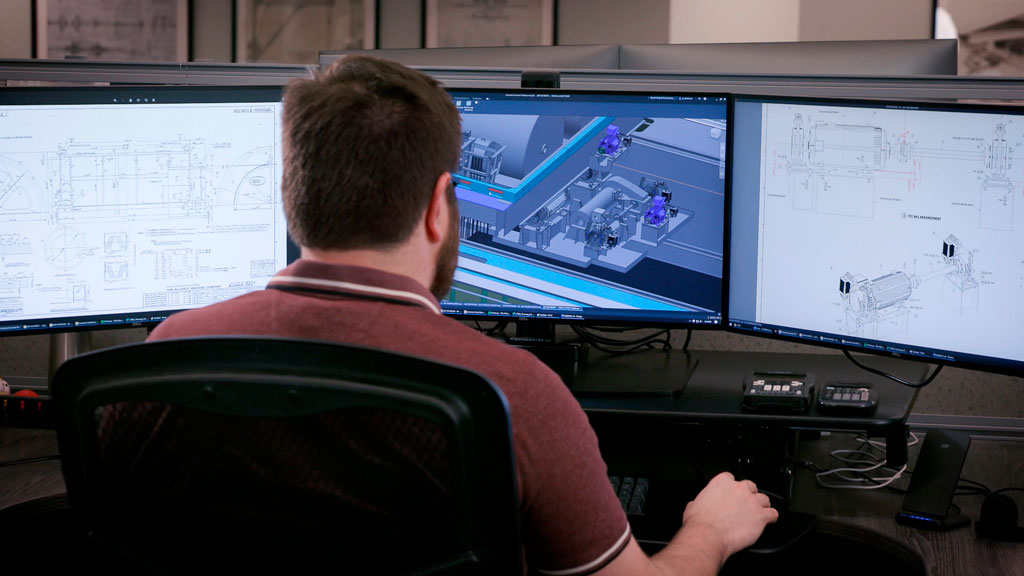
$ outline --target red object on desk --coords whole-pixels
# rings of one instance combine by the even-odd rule
[[[30,389],[24,389],[16,391],[12,394],[13,396],[30,397],[37,397],[40,395],[34,391]]]

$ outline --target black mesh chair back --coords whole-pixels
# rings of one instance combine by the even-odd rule
[[[323,565],[351,574],[522,574],[517,495],[508,411],[502,392],[480,374],[458,367],[384,351],[325,342],[249,337],[205,337],[136,344],[93,352],[69,360],[56,372],[51,390],[58,409],[58,441],[73,519],[105,568],[134,573],[268,573]]]

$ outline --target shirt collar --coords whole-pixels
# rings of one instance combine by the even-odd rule
[[[437,299],[417,281],[410,277],[372,268],[299,259],[281,271],[270,280],[267,288],[305,290],[397,302],[421,306],[437,314],[442,314]]]

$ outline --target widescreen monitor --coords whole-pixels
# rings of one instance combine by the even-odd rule
[[[1024,318],[1024,170],[1024,109],[898,102],[791,99],[737,96],[733,107],[727,328],[744,333],[922,361],[1019,375],[1024,372],[1024,348],[1019,340]]]
[[[453,288],[442,304],[443,312],[461,319],[512,319],[538,323],[589,323],[642,326],[719,327],[721,320],[724,208],[728,98],[721,95],[612,92],[448,90],[462,117],[462,153],[454,180],[461,221],[459,259]]]
[[[203,306],[263,287],[290,256],[280,193],[281,165],[281,87],[163,87],[0,88],[0,334],[17,335],[99,328],[154,325],[174,311]]]
[[[678,72],[684,74],[739,74],[862,75],[956,75],[958,67],[958,42],[954,39],[921,39],[917,40],[825,41],[647,45],[631,44],[620,46],[620,70],[661,70]]]

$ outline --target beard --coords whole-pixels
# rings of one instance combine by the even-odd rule
[[[459,222],[458,207],[453,185],[449,183],[447,191],[447,198],[449,210],[449,227],[447,236],[439,251],[433,279],[429,291],[439,300],[445,300],[452,286],[454,273],[457,267],[459,242]]]

